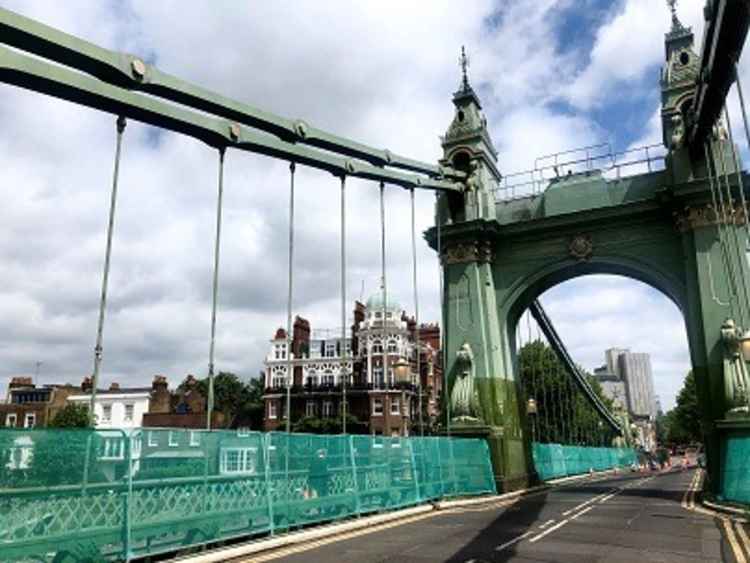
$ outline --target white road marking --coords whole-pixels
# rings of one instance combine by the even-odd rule
[[[534,537],[529,540],[530,543],[533,543],[541,539],[552,532],[560,528],[568,523],[570,521],[567,519],[562,520],[562,521],[547,529],[543,532]]]
[[[591,506],[579,512],[570,518],[571,522],[572,521],[576,519],[580,516],[586,513],[594,508],[594,506]]]
[[[579,509],[584,507],[595,502],[599,499],[607,495],[607,493],[603,493],[595,497],[568,510],[562,513],[563,516],[566,516],[578,510]]]
[[[553,519],[551,519],[546,522],[540,525],[539,528],[542,529],[555,522],[555,520]]]
[[[506,548],[518,542],[532,534],[534,532],[528,531],[523,534],[505,543],[500,545],[495,548],[496,551],[501,551]]]

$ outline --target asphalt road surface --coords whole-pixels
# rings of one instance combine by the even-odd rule
[[[748,557],[747,528],[690,508],[692,497],[690,491],[698,485],[698,474],[693,470],[656,474],[629,474],[589,480],[531,495],[517,501],[499,502],[436,512],[347,534],[244,559],[248,562],[278,561],[285,563],[363,563],[380,562],[427,563],[446,562],[469,563],[500,562],[598,562],[621,563],[659,562],[744,562],[742,558]]]

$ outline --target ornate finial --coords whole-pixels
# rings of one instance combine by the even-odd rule
[[[470,63],[469,58],[466,54],[465,48],[463,45],[461,48],[461,54],[459,58],[459,63],[461,67],[462,71],[462,86],[464,90],[469,89],[469,85],[467,71]]]
[[[685,29],[684,28],[677,15],[677,8],[676,8],[678,0],[667,0],[667,3],[671,12],[672,18],[672,31]]]

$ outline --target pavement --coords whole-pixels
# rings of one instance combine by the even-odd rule
[[[595,478],[543,491],[518,499],[435,511],[336,536],[234,560],[238,562],[329,563],[405,563],[568,562],[578,563],[599,562],[622,563],[661,562],[727,562],[750,563],[750,545],[747,526],[699,507],[693,497],[700,484],[700,473],[692,470],[647,474],[635,473]]]

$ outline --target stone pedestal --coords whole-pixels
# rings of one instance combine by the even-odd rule
[[[510,440],[505,437],[503,427],[478,424],[456,424],[451,426],[451,436],[459,438],[480,438],[485,440],[488,444],[495,482],[496,490],[500,494],[526,488],[535,484],[539,481],[534,473],[520,472],[512,470],[519,467],[516,440]],[[523,463],[523,467],[533,467],[533,463]],[[527,453],[523,452],[523,457],[528,457]]]

